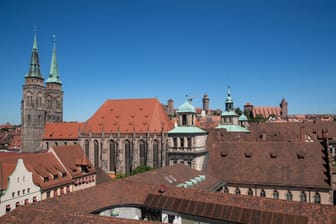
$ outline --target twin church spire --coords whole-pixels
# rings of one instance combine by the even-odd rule
[[[56,46],[55,35],[54,38],[53,49],[52,54],[50,72],[48,77],[44,85],[44,79],[41,72],[40,67],[38,51],[37,36],[35,32],[30,64],[28,73],[25,76],[25,82],[23,86],[23,97],[21,103],[21,116],[22,132],[21,130],[22,138],[22,151],[27,152],[32,152],[41,150],[42,136],[47,122],[63,122],[63,96],[62,83],[59,76],[56,53]]]
[[[43,79],[42,72],[41,74],[40,68],[38,51],[37,38],[36,32],[35,30],[32,52],[31,61],[29,71],[27,75],[24,77],[29,78],[27,77],[38,78]],[[57,36],[53,35],[54,40],[51,63],[49,76],[47,80],[46,79],[46,83],[53,83],[62,84],[62,83],[59,76],[57,60],[56,51],[56,37]]]

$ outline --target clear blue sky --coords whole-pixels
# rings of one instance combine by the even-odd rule
[[[0,60],[1,90],[0,123],[20,124],[20,105],[24,75],[28,72],[33,41],[34,25],[38,27],[38,46],[42,73],[46,80],[49,74],[52,49],[53,34],[57,35],[57,59],[64,92],[64,121],[85,121],[101,106],[106,99],[156,97],[165,104],[169,98],[174,99],[176,108],[185,101],[185,93],[195,97],[193,104],[200,108],[203,94],[208,92],[210,99],[210,107],[223,109],[228,85],[230,85],[235,107],[242,107],[247,101],[257,106],[278,106],[283,96],[288,100],[289,114],[314,113],[336,113],[336,1],[314,0],[280,0],[276,1],[228,0],[117,0],[70,0],[49,1],[45,0],[0,0]]]

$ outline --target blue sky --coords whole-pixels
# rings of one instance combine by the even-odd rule
[[[20,105],[24,75],[28,72],[34,33],[34,25],[38,28],[37,38],[42,73],[46,80],[49,74],[54,33],[57,38],[57,59],[64,92],[64,121],[86,121],[107,99],[156,97],[165,104],[170,97],[174,100],[176,108],[184,102],[186,94],[194,97],[193,104],[200,108],[204,93],[209,93],[211,109],[224,108],[227,88],[230,84],[235,106],[242,108],[247,101],[257,106],[277,106],[284,96],[287,100],[290,114],[314,113],[336,113],[335,92],[336,74],[336,1],[284,0],[279,1],[225,0],[218,1],[212,0],[96,0],[59,0],[55,1],[43,0],[0,0],[0,61],[1,91],[0,123],[9,122],[15,124],[20,124]]]

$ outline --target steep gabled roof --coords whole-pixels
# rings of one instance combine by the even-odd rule
[[[50,153],[44,151],[39,153],[8,153],[8,156],[0,157],[0,163],[5,164],[5,165],[1,167],[1,171],[3,182],[2,186],[7,186],[5,178],[7,178],[13,172],[12,168],[12,164],[14,164],[14,168],[19,158],[23,159],[24,165],[26,166],[27,170],[33,173],[33,180],[34,184],[40,187],[44,190],[71,182],[72,180],[71,175],[62,175],[67,172],[63,167],[61,163]],[[57,179],[53,177],[57,175]]]
[[[254,117],[256,117],[256,115],[261,115],[265,118],[267,118],[271,115],[276,115],[277,117],[281,116],[281,108],[279,107],[253,107],[253,108],[252,112]]]
[[[82,132],[87,133],[91,132],[94,133],[118,133],[116,132],[125,133],[157,133],[166,132],[174,127],[173,125],[164,109],[157,99],[153,98],[147,98],[143,99],[130,99],[108,100],[96,111],[92,117],[88,119]]]
[[[83,150],[78,143],[73,145],[63,146],[53,147],[48,151],[54,151],[56,155],[62,162],[65,167],[72,177],[75,178],[85,175],[93,174],[95,173],[95,169],[88,158],[86,156]],[[85,166],[87,168],[87,172],[82,172],[81,167],[81,166]]]
[[[80,130],[84,125],[84,123],[76,122],[59,122],[55,123],[46,123],[45,128],[45,130],[43,136],[43,140],[60,140],[58,139],[65,140],[77,140],[79,136],[79,132]]]

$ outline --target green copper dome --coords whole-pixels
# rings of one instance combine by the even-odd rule
[[[196,113],[195,107],[194,106],[190,104],[189,100],[186,100],[184,104],[183,104],[179,107],[177,112],[180,113]]]
[[[248,121],[248,118],[243,114],[239,117],[239,121]]]

